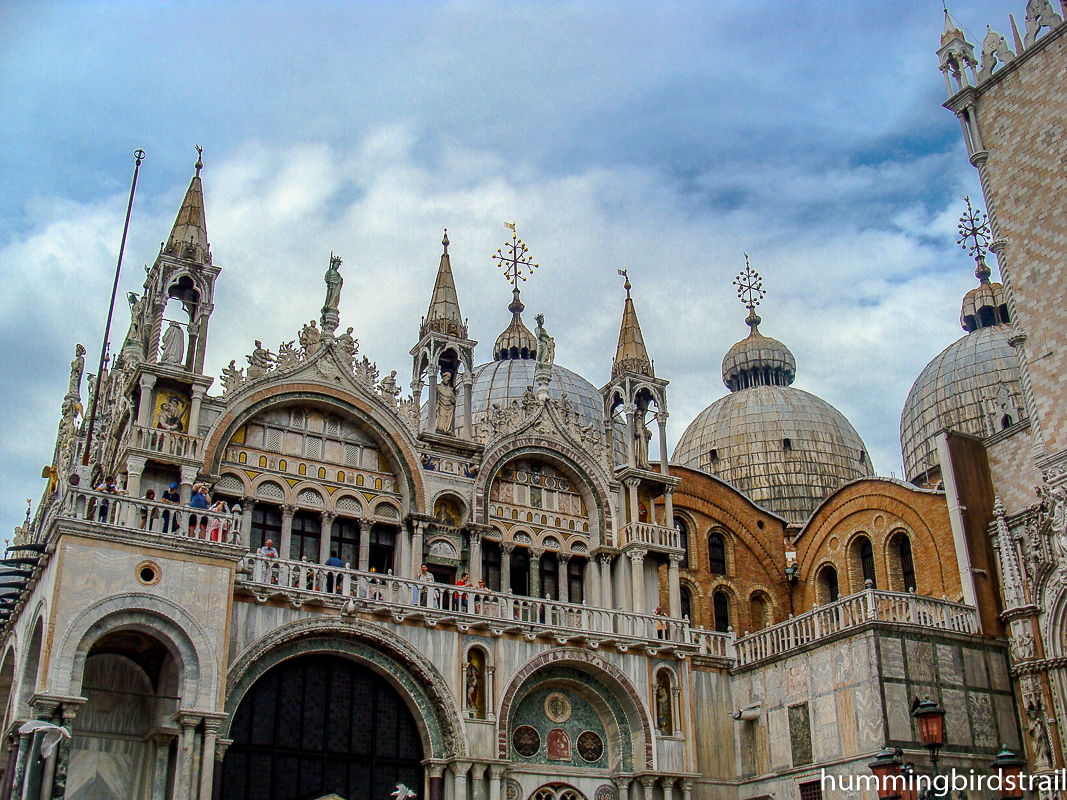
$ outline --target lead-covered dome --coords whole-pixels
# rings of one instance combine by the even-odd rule
[[[475,368],[472,396],[472,418],[475,425],[485,420],[490,409],[495,405],[504,408],[513,401],[520,402],[528,388],[533,389],[536,362],[531,359],[511,358],[488,363]],[[599,431],[603,426],[603,401],[598,390],[580,375],[557,365],[553,365],[548,389],[549,397],[556,399],[561,398],[565,393],[574,411],[581,415],[583,427],[593,423]]]
[[[794,356],[783,343],[759,333],[760,318],[754,310],[763,295],[760,277],[747,266],[735,283],[749,310],[750,335],[729,349],[722,363],[722,377],[731,393],[711,404],[688,426],[674,450],[672,462],[711,473],[734,486],[755,501],[795,524],[802,524],[824,498],[844,483],[873,473],[866,446],[848,420],[825,400],[791,386],[797,369]]]
[[[1016,352],[1009,343],[1011,328],[1005,293],[1001,284],[989,280],[991,272],[980,249],[976,257],[978,285],[965,295],[961,309],[960,322],[967,334],[946,348],[924,368],[911,387],[901,415],[900,435],[905,474],[909,481],[921,483],[937,477],[939,465],[936,437],[941,430],[950,429],[983,438],[1010,427],[1025,416]]]

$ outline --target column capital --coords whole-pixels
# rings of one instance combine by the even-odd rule
[[[489,766],[490,778],[494,780],[501,780],[509,773],[509,766],[505,764],[492,763],[487,766]]]
[[[180,725],[183,733],[196,727],[200,722],[203,717],[202,712],[198,712],[191,710],[179,710],[172,715],[171,719]]]
[[[151,731],[144,737],[144,741],[149,741],[155,744],[157,747],[164,748],[168,747],[175,737],[175,732],[157,728]]]
[[[204,386],[200,385],[193,385],[191,389],[191,398],[195,400],[202,400],[206,394],[206,390]]]
[[[468,530],[468,535],[471,546],[480,545],[483,534],[481,530],[473,529],[473,528]]]
[[[227,749],[233,743],[232,739],[217,738],[215,745],[215,761],[221,764],[224,760]]]
[[[282,504],[281,509],[283,518],[287,517],[291,519],[295,512],[296,508],[293,504]]]
[[[151,390],[155,385],[157,379],[155,375],[150,373],[143,373],[140,377],[139,382],[142,390]]]
[[[243,510],[252,510],[258,501],[255,497],[251,496],[245,496],[238,499]]]
[[[186,465],[181,467],[181,478],[180,482],[184,484],[192,484],[195,480],[199,471],[198,467]]]
[[[556,555],[561,565],[569,562],[572,558],[573,554],[569,552],[560,552]]]
[[[613,557],[611,554],[600,553],[597,557],[602,567],[610,565]]]
[[[672,485],[664,485],[662,488],[664,495],[673,495],[677,487]]]
[[[336,516],[336,512],[325,510],[321,512],[321,517],[323,525],[329,525],[333,521]]]
[[[1008,247],[1008,240],[1002,237],[994,240],[989,246],[989,248],[999,259],[1002,253]]]
[[[500,546],[503,553],[510,555],[514,550],[517,544],[513,541],[502,541]]]
[[[645,774],[639,777],[640,781],[645,788],[647,790],[651,789],[659,778],[658,776]]]
[[[634,564],[635,564],[643,560],[646,556],[648,551],[642,548],[636,548],[627,552],[627,555]]]
[[[684,560],[684,556],[682,554],[672,553],[667,556],[670,562],[670,569],[676,569],[680,567],[680,563]]]
[[[621,411],[628,416],[632,416],[637,410],[636,404],[632,403],[626,403],[620,406]]]
[[[529,550],[531,560],[539,559],[543,556],[546,551],[545,548],[534,547],[530,547]]]
[[[465,777],[467,773],[473,765],[473,762],[469,761],[457,761],[452,762],[451,767],[454,773],[457,778]]]
[[[427,770],[430,778],[442,778],[446,767],[446,765],[442,763],[433,763],[433,762],[426,765]]]
[[[221,728],[221,726],[230,715],[223,713],[203,713],[202,717],[206,734],[207,733],[217,734]]]
[[[666,423],[669,417],[669,413],[665,410],[661,410],[656,413],[656,418],[659,424],[662,426],[666,425]]]
[[[136,456],[129,456],[127,459],[127,472],[131,474],[141,475],[146,465],[147,461],[146,457]]]
[[[623,483],[629,488],[635,488],[639,487],[641,483],[641,479],[637,477],[628,477],[623,480]]]

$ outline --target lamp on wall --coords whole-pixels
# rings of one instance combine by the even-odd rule
[[[880,753],[876,757],[868,766],[877,779],[877,789],[879,800],[901,800],[902,796],[898,791],[902,752],[899,748],[893,749],[887,747]]]
[[[993,762],[991,767],[1000,775],[1000,794],[1001,800],[1021,800],[1023,793],[1020,777],[1026,762],[1005,746],[1007,745],[1002,745],[1002,749]]]

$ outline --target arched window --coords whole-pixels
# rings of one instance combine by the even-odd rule
[[[750,599],[750,631],[755,632],[761,630],[768,625],[769,607],[769,603],[767,597],[761,592],[755,592]]]
[[[568,564],[568,594],[567,598],[569,602],[579,604],[584,603],[584,573],[586,561],[580,558],[572,558]]]
[[[709,567],[711,574],[723,575],[727,573],[726,564],[726,552],[725,541],[722,535],[717,533],[713,533],[708,536],[709,554]]]
[[[692,604],[690,591],[686,588],[682,587],[680,591],[680,599],[681,613],[683,617],[689,619],[691,625],[693,623],[692,608]]]
[[[836,602],[839,598],[839,583],[837,569],[827,564],[819,573],[817,584],[817,600],[822,604]]]
[[[665,669],[661,669],[656,674],[656,679],[654,689],[654,704],[657,728],[662,735],[673,735],[674,729],[672,708],[673,700],[671,673]]]
[[[500,591],[501,585],[501,553],[499,545],[495,542],[483,542],[482,549],[482,575],[487,587],[494,591]]]
[[[730,629],[729,606],[729,600],[725,592],[720,590],[715,592],[713,596],[714,622],[716,631],[721,632],[726,632]]]
[[[469,715],[478,719],[486,719],[486,700],[485,696],[486,664],[485,654],[479,647],[472,647],[468,652],[468,659],[465,669],[465,706]]]
[[[909,538],[904,534],[900,534],[898,538],[898,550],[900,562],[901,574],[903,581],[905,591],[911,592],[916,590],[916,585],[914,565],[912,551]]]
[[[867,581],[870,581],[873,588],[877,588],[873,550],[870,540],[865,537],[858,542],[858,553],[862,572],[862,576],[865,586]]]
[[[683,557],[680,563],[681,568],[689,568],[688,553],[688,529],[685,523],[682,519],[675,517],[674,522],[674,528],[678,531],[679,539],[679,545],[683,552]]]

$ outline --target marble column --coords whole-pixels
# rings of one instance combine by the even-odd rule
[[[27,763],[29,759],[33,738],[31,734],[19,734],[18,745],[18,752],[15,764],[12,780],[12,789],[11,796],[12,800],[20,800],[23,796],[23,791],[26,773]]]
[[[201,406],[205,393],[205,387],[198,385],[194,385],[191,390],[191,396],[189,422],[187,433],[192,436],[199,436],[199,419],[201,410]]]
[[[241,530],[243,539],[249,552],[254,552],[251,539],[252,519],[256,500],[252,497],[241,497],[240,502],[242,513]]]
[[[644,792],[644,800],[653,800],[653,791],[654,785],[657,779],[656,776],[650,775],[642,775],[640,779]]]
[[[469,540],[468,573],[469,571],[472,585],[477,586],[478,582],[482,579],[482,533],[476,530],[472,530],[468,532]]]
[[[515,547],[514,542],[502,542],[500,546],[501,548],[501,591],[504,593],[511,593],[511,555]]]
[[[683,779],[681,782],[682,796],[682,800],[692,800],[692,787],[693,785],[691,780]]]
[[[365,572],[369,572],[369,555],[371,523],[361,519],[357,521],[357,525],[359,532],[359,547],[357,567],[359,571]]]
[[[569,593],[569,582],[568,567],[571,556],[570,554],[560,553],[558,556],[558,574],[559,600],[562,602],[570,602]]]
[[[445,767],[439,764],[431,764],[427,767],[428,777],[428,800],[444,800],[444,780],[443,776]]]
[[[583,571],[583,581],[585,579],[589,594],[586,600],[586,605],[597,607],[603,607],[600,570],[595,557],[590,557],[586,562]]]
[[[168,768],[170,745],[174,738],[172,734],[158,731],[150,735],[149,739],[152,743],[154,750],[154,755],[150,791],[150,800],[167,800],[168,786]]]
[[[667,410],[661,410],[656,415],[659,431],[659,439],[660,461],[661,474],[665,476],[669,475],[668,468],[669,464],[666,431],[668,415]]]
[[[328,511],[321,512],[321,519],[319,557],[319,563],[324,564],[329,559],[331,552],[333,513]]]
[[[281,532],[281,540],[278,545],[279,558],[284,559],[290,559],[290,553],[293,517],[296,509],[293,505],[286,504],[281,507],[282,511]]]
[[[640,506],[638,494],[638,487],[641,482],[637,479],[632,478],[626,480],[625,483],[627,490],[630,525],[634,526],[639,522],[640,512]],[[630,527],[628,541],[620,544],[620,546],[631,542],[638,541],[634,527]]]
[[[467,790],[468,788],[467,774],[471,766],[471,762],[461,762],[457,761],[452,764],[452,768],[454,780],[454,787],[453,800],[467,800],[468,794]]]
[[[489,766],[484,763],[474,763],[470,772],[471,778],[471,796],[470,800],[487,800],[487,789],[485,779],[485,774]]]
[[[55,800],[61,800],[65,797],[67,780],[69,768],[71,744],[73,740],[73,725],[81,702],[64,702],[61,709],[62,725],[71,736],[60,740],[56,748],[55,765],[52,781],[51,797]]]
[[[221,800],[223,768],[222,769],[227,749],[233,743],[232,739],[217,738],[215,742],[215,762],[213,778],[212,796],[212,800]]]
[[[600,554],[599,558],[601,575],[600,580],[600,606],[603,608],[612,608],[614,604],[613,601],[613,591],[611,569],[611,563],[612,559],[611,555],[605,554]]]
[[[156,376],[149,374],[142,374],[140,377],[140,399],[138,405],[137,425],[143,428],[147,428],[151,426],[151,415],[153,403],[153,391],[156,381]]]
[[[489,800],[502,800],[502,780],[506,774],[506,767],[498,764],[491,764],[489,767]]]
[[[428,431],[432,433],[436,432],[437,387],[438,369],[436,365],[431,365],[428,369],[428,415],[424,430]]]
[[[529,595],[536,598],[541,596],[541,583],[540,578],[541,556],[545,553],[543,549],[530,547],[529,552]]]
[[[199,795],[198,800],[212,800],[214,792],[214,773],[216,765],[216,745],[220,728],[225,715],[204,717],[204,729],[201,765]]]
[[[415,579],[419,576],[424,556],[424,533],[425,523],[418,520],[414,524],[414,530],[412,540],[412,548],[410,566],[410,578]]]
[[[669,611],[670,617],[677,619],[681,619],[681,599],[680,576],[679,568],[682,560],[682,556],[677,554],[669,554],[668,579],[668,591]]]
[[[496,721],[496,715],[495,710],[496,706],[495,669],[495,665],[487,663],[486,668],[485,690],[486,718],[490,721]]]
[[[467,439],[471,441],[474,437],[472,415],[472,410],[473,378],[469,373],[465,373],[463,381],[464,393],[464,425]]]
[[[647,551],[642,549],[630,550],[627,554],[631,562],[631,583],[633,611],[637,613],[647,613],[644,580],[644,561]]]
[[[194,714],[180,711],[173,717],[180,726],[180,733],[178,741],[177,760],[174,779],[174,785],[173,800],[191,800],[194,796],[194,755],[193,751],[196,727],[199,723],[199,717]]]
[[[664,517],[663,526],[674,529],[673,491],[675,487],[667,485],[664,489]]]
[[[181,505],[188,506],[192,493],[192,487],[198,472],[198,468],[194,466],[182,466],[180,472],[180,491]]]
[[[2,782],[0,782],[0,800],[10,800],[12,792],[12,785],[16,762],[19,751],[19,737],[13,733],[8,733],[7,740],[8,752]]]
[[[625,444],[627,464],[631,469],[636,468],[636,456],[634,444],[635,422],[634,418],[636,410],[636,406],[630,402],[622,406],[626,421],[625,425],[626,433],[626,440]]]
[[[146,464],[146,458],[142,457],[130,456],[127,460],[127,473],[126,492],[128,498],[141,498],[141,481],[144,468]],[[125,521],[126,526],[135,528],[140,527],[140,506],[134,503],[127,505],[127,517]],[[151,527],[147,524],[150,518],[146,517],[145,528]]]

